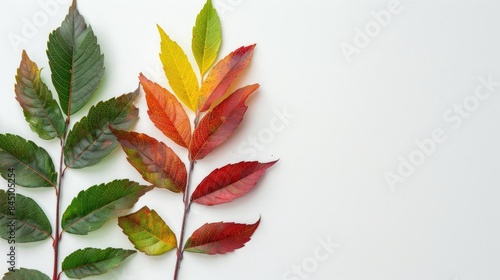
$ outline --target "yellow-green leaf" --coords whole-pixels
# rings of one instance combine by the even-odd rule
[[[219,18],[216,11],[213,6],[211,0],[208,0],[196,18],[196,23],[193,28],[192,51],[200,70],[201,76],[204,76],[207,71],[214,62],[217,57],[222,40],[221,27]]]
[[[168,36],[160,26],[157,27],[160,33],[161,41],[161,49],[160,58],[167,78],[172,89],[176,95],[187,107],[193,111],[196,111],[198,106],[199,92],[199,86],[197,77],[185,53],[179,45]]]

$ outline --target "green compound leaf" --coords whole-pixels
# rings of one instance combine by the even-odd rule
[[[87,27],[85,20],[80,14],[76,6],[76,1],[73,1],[68,13],[61,26],[50,34],[47,46],[47,53],[52,74],[52,80],[55,88],[58,94],[60,103],[64,113],[67,115],[72,115],[82,108],[89,100],[96,89],[104,73],[104,57],[100,51],[100,47],[97,43],[97,39],[91,27]]]
[[[57,180],[57,174],[52,160],[46,150],[38,146],[33,141],[28,141],[19,136],[10,134],[0,134],[0,172],[3,178],[8,179],[9,169],[13,169],[16,177],[16,184],[20,186],[33,188],[42,187],[55,187]]]
[[[102,275],[117,267],[127,258],[137,251],[112,248],[103,249],[89,248],[84,249],[81,249],[74,252],[65,258],[62,264],[62,270],[66,275],[67,277],[75,279],[82,279],[91,276]]]
[[[64,132],[66,125],[59,106],[52,96],[52,94],[45,83],[41,80],[39,67],[30,59],[25,51],[23,51],[20,65],[17,72],[15,88],[16,98],[22,108],[26,120],[30,125],[31,130],[38,134],[40,138],[47,140],[56,138],[61,138]]]
[[[44,240],[50,237],[52,233],[51,225],[46,215],[37,203],[32,199],[22,195],[0,190],[0,234],[2,238],[17,243],[26,243]]]
[[[220,21],[216,11],[213,7],[211,0],[208,0],[196,18],[196,23],[193,29],[192,48],[193,54],[200,70],[201,76],[203,76],[214,62],[217,57],[219,49],[221,44],[222,38]]]
[[[64,159],[65,165],[69,168],[82,168],[95,165],[108,155],[118,146],[118,142],[110,129],[110,126],[119,129],[127,130],[131,128],[138,118],[138,110],[133,103],[139,93],[139,87],[136,91],[99,103],[91,108],[88,115],[75,124],[68,135],[64,149]]]
[[[150,210],[146,205],[137,212],[118,218],[118,223],[130,240],[136,249],[149,255],[161,255],[175,248],[176,248],[177,240],[175,235],[162,218],[154,210]]]
[[[31,269],[22,268],[18,269],[13,270],[15,271],[10,271],[4,274],[4,276],[1,280],[50,280],[50,278],[45,274],[37,270]]]
[[[106,222],[112,219],[126,214],[129,209],[132,208],[139,198],[153,188],[150,186],[143,186],[135,182],[124,179],[104,184],[93,186],[79,193],[77,197],[73,199],[71,203],[63,214],[61,225],[64,231],[74,234],[85,235],[92,231],[96,230],[103,226]]]

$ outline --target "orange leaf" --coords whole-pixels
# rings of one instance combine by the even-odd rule
[[[164,134],[176,143],[186,148],[189,147],[191,136],[191,128],[189,119],[181,104],[178,102],[177,98],[166,89],[160,86],[160,85],[149,80],[141,73],[139,77],[140,82],[146,94],[146,99],[148,107],[148,113],[150,118],[157,128],[161,130]]]
[[[216,100],[224,96],[227,90],[236,77],[245,69],[251,60],[255,44],[248,46],[239,48],[218,62],[209,73],[205,80],[203,82],[200,91],[200,104],[201,112],[208,110]]]
[[[203,158],[215,148],[226,140],[236,129],[241,122],[247,109],[245,102],[249,95],[255,91],[259,86],[258,84],[254,84],[239,89],[233,93],[211,111],[205,115],[193,133],[190,148],[190,156],[192,160],[198,160]]]

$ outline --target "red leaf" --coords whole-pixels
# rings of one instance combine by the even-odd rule
[[[187,171],[185,165],[175,153],[175,152],[166,145],[147,135],[139,133],[116,130],[112,129],[112,131],[117,138],[123,149],[127,155],[127,159],[135,169],[139,171],[143,178],[157,187],[169,189],[174,192],[184,192],[187,180]]]
[[[146,99],[148,107],[148,113],[151,120],[155,125],[159,129],[168,137],[181,146],[188,148],[191,136],[191,128],[189,119],[181,104],[178,102],[177,98],[166,89],[155,83],[149,80],[141,73],[139,77],[142,86],[146,94]]]
[[[200,102],[201,112],[208,110],[210,108],[214,101],[224,96],[227,90],[236,77],[245,69],[251,60],[255,44],[253,45],[241,47],[228,55],[217,63],[209,73],[207,77],[203,82],[200,91]],[[204,98],[206,102],[202,102]]]
[[[217,254],[224,254],[235,250],[244,247],[244,244],[250,240],[252,235],[257,228],[260,222],[260,218],[255,224],[246,225],[248,224],[226,223],[220,222],[216,223],[206,224],[196,230],[186,242],[184,248],[185,251],[212,255]]]
[[[215,107],[212,111],[208,112],[200,122],[198,126],[194,131],[190,147],[190,157],[194,160],[202,159],[216,147],[226,140],[236,129],[241,122],[247,109],[245,102],[249,95],[255,91],[259,86],[258,84],[254,84],[239,89],[233,93],[221,103]]]
[[[257,182],[267,169],[276,163],[276,161],[265,163],[260,163],[256,161],[251,162],[242,162],[234,164],[230,164],[218,169],[216,169],[203,179],[191,196],[191,201],[196,203],[210,206],[229,202],[236,198],[240,197],[247,193],[255,186]]]

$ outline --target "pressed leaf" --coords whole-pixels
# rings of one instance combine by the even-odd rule
[[[199,90],[198,80],[188,59],[181,47],[166,34],[160,26],[157,27],[160,33],[161,41],[161,48],[160,59],[163,65],[164,70],[169,83],[177,97],[189,108],[193,111],[196,111],[198,106]]]
[[[151,210],[145,206],[136,212],[119,218],[118,223],[130,240],[136,249],[149,255],[161,255],[175,248],[176,248],[177,240],[175,235],[162,218],[153,210]]]
[[[61,138],[65,129],[65,121],[63,117],[59,106],[52,96],[52,94],[45,83],[41,80],[39,67],[30,59],[25,51],[23,51],[20,65],[17,72],[15,88],[16,98],[22,108],[26,120],[30,125],[31,130],[38,134],[40,138],[47,140],[53,139],[57,137]]]
[[[184,248],[185,251],[212,255],[217,254],[224,254],[243,247],[250,239],[250,238],[260,223],[260,219],[254,224],[250,224],[226,223],[222,222],[206,224],[196,230],[186,242]]]
[[[221,168],[216,169],[203,179],[191,196],[191,201],[196,203],[210,206],[229,202],[236,198],[240,197],[249,192],[255,185],[268,168],[275,164],[277,161],[262,163],[255,161],[250,162],[242,162],[234,164],[229,164]]]
[[[52,80],[55,88],[58,94],[60,103],[64,113],[67,115],[72,115],[82,108],[89,100],[96,89],[104,73],[104,57],[100,51],[100,47],[97,43],[97,39],[91,27],[87,27],[84,19],[80,14],[76,6],[76,1],[74,1],[60,27],[50,34],[47,46],[47,53],[52,74]]]
[[[198,126],[194,131],[190,147],[190,157],[194,160],[202,159],[216,147],[225,141],[236,129],[241,122],[247,109],[245,102],[249,95],[255,91],[259,86],[257,83],[237,90],[203,117]]]
[[[65,165],[70,168],[82,168],[95,165],[112,152],[118,145],[116,138],[111,131],[110,127],[127,130],[131,128],[138,118],[138,110],[133,103],[139,93],[139,87],[136,91],[99,103],[91,108],[88,114],[75,124],[68,135],[64,149],[64,157]]]
[[[0,234],[2,238],[8,240],[11,238],[17,243],[26,243],[44,240],[50,237],[52,233],[51,225],[46,215],[37,203],[31,198],[19,194],[9,193],[0,189]],[[15,234],[11,233],[14,229]]]
[[[10,271],[4,274],[4,276],[1,280],[50,280],[50,278],[45,274],[37,270],[31,269],[22,268],[18,269],[13,270],[15,271]]]
[[[236,78],[247,66],[250,63],[255,45],[245,46],[238,49],[228,55],[216,64],[208,74],[201,86],[200,95],[201,112],[208,110],[213,105],[215,101],[223,97],[231,84]]]
[[[40,187],[55,187],[57,180],[57,174],[52,160],[46,150],[38,146],[33,142],[16,135],[8,134],[0,134],[0,172],[3,178],[8,179],[8,169],[14,169],[16,177],[16,184],[20,186],[33,188]]]
[[[151,183],[156,187],[165,188],[176,193],[180,192],[184,192],[187,180],[187,171],[185,165],[173,150],[163,143],[145,134],[115,130],[113,131],[126,154],[128,160],[131,164],[142,176],[145,180]]]
[[[196,22],[193,28],[192,48],[193,54],[200,70],[201,76],[203,76],[213,63],[217,57],[219,49],[221,44],[222,38],[220,22],[217,12],[214,8],[211,0],[208,0],[196,18]]]
[[[148,107],[148,113],[150,118],[157,128],[159,128],[164,134],[182,147],[188,148],[189,146],[191,135],[191,128],[189,119],[181,104],[176,100],[178,99],[166,89],[155,83],[148,80],[142,73],[139,78],[142,86],[146,94],[146,99]]]
[[[96,230],[103,226],[109,220],[120,216],[126,214],[129,209],[132,208],[139,198],[153,188],[150,186],[143,186],[135,182],[124,179],[104,184],[93,186],[79,193],[72,201],[62,216],[62,220],[61,225],[64,231],[75,234],[85,235],[92,231]]]
[[[62,270],[68,278],[79,279],[104,274],[117,267],[127,258],[137,252],[133,250],[127,250],[115,248],[100,249],[92,248],[86,248],[75,251],[65,258],[62,264]]]

